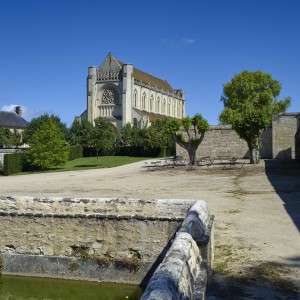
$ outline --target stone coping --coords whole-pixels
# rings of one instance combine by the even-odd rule
[[[119,198],[71,198],[49,197],[0,197],[0,216],[7,216],[42,217],[71,218],[111,219],[130,220],[128,219],[171,221],[171,220],[180,221],[184,219],[188,210],[197,200],[173,199],[141,199]]]

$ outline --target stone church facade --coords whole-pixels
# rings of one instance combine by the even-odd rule
[[[137,69],[131,64],[125,64],[115,58],[110,52],[99,67],[89,67],[87,81],[87,108],[78,119],[86,119],[92,123],[98,117],[105,117],[120,130],[127,122],[140,128],[148,127],[154,122],[169,117],[181,119],[185,116],[185,104],[184,91],[181,89],[173,89],[167,81],[163,80]]]

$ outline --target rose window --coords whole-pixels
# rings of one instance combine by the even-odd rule
[[[115,93],[113,89],[105,89],[103,92],[102,99],[102,103],[105,104],[115,104]]]

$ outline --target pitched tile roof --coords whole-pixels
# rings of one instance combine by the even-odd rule
[[[111,78],[117,79],[121,70],[123,65],[126,65],[126,63],[116,59],[112,53],[109,53],[98,69],[98,78],[102,79]],[[155,88],[161,89],[168,92],[173,93],[173,89],[169,83],[165,80],[159,78],[140,70],[136,68],[133,68],[133,75],[134,79],[139,81],[145,84],[149,84],[151,86]]]
[[[0,111],[0,126],[4,127],[13,128],[26,128],[28,123],[26,120],[25,120],[20,116],[13,112],[4,111]]]

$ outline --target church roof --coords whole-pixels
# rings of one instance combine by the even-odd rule
[[[135,79],[144,83],[149,84],[154,87],[156,87],[165,91],[167,91],[171,93],[173,92],[173,90],[171,86],[167,81],[168,80],[163,80],[161,79],[144,72],[138,69],[134,68],[133,69],[133,75]]]
[[[0,111],[0,125],[1,127],[14,128],[26,128],[28,123],[26,120],[25,120],[20,116],[13,112],[4,111]]]
[[[118,79],[121,70],[124,63],[116,59],[112,53],[109,53],[103,62],[100,66],[98,70],[98,78],[103,80],[108,79]],[[159,89],[172,93],[173,89],[169,83],[165,80],[159,78],[140,70],[136,68],[133,68],[133,77],[137,80],[143,82],[144,84],[148,84]]]

